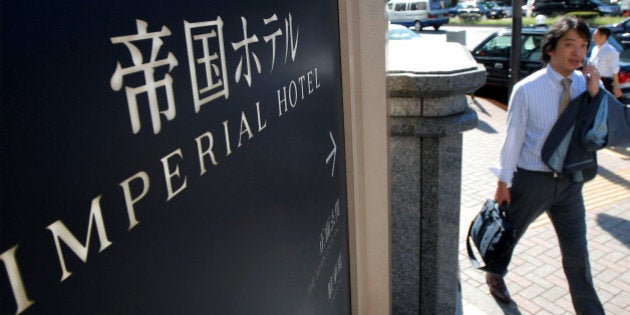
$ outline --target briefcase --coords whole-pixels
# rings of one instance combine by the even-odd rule
[[[494,200],[488,199],[484,204],[481,210],[473,220],[470,225],[467,237],[467,249],[470,261],[475,268],[486,271],[498,273],[502,273],[507,266],[502,266],[505,262],[505,257],[510,254],[515,244],[515,235],[511,225],[505,215],[508,205],[504,203],[500,208]],[[485,265],[482,267],[473,252],[471,245],[471,239],[474,244]]]

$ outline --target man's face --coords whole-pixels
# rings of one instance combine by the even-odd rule
[[[603,37],[599,30],[595,30],[593,34],[593,41],[596,45],[600,45],[604,43],[605,39],[604,35]]]
[[[554,50],[549,52],[550,60],[550,64],[554,70],[564,76],[568,76],[573,71],[581,67],[588,49],[589,42],[578,33],[575,29],[571,29],[564,34],[558,41],[557,45]]]

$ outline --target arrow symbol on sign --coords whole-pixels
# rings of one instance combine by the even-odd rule
[[[326,159],[326,164],[328,164],[332,158],[333,162],[332,163],[333,165],[331,175],[331,177],[334,177],[334,173],[336,157],[336,151],[337,149],[335,141],[332,135],[332,132],[329,132],[330,138],[333,145],[333,149],[332,150]]]

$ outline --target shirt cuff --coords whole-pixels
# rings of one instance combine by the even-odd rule
[[[509,171],[501,168],[493,167],[491,169],[490,167],[491,174],[492,173],[497,177],[499,181],[505,182],[508,186],[508,187],[512,185],[511,184],[513,176],[514,171]]]

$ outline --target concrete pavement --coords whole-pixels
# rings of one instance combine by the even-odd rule
[[[488,169],[496,164],[505,131],[506,112],[491,100],[477,97],[469,99],[470,107],[477,111],[479,123],[477,128],[464,133],[459,259],[463,301],[463,314],[574,314],[567,283],[562,268],[559,248],[553,227],[545,214],[532,224],[517,246],[508,274],[505,279],[514,303],[510,305],[502,305],[489,295],[487,290],[484,273],[473,268],[466,253],[465,238],[469,224],[487,198],[492,198],[496,185],[496,179]],[[587,212],[587,229],[592,271],[596,288],[607,314],[630,314],[630,148],[603,149],[598,153],[599,173],[595,179],[585,184],[584,195]]]

